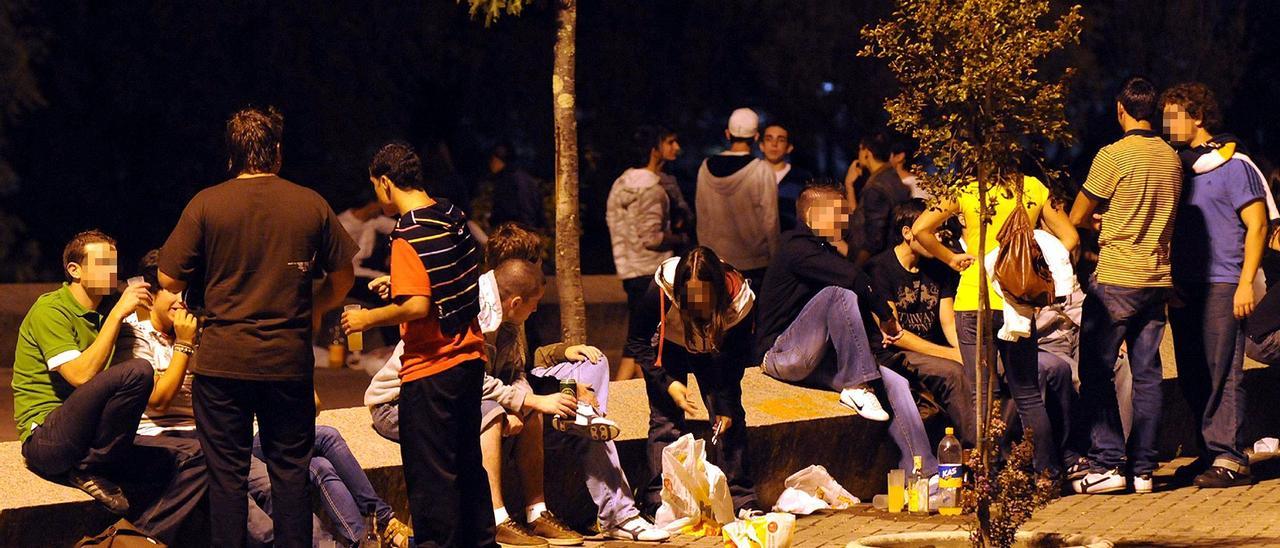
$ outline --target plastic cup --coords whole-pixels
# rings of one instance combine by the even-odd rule
[[[875,509],[880,510],[886,510],[888,505],[887,502],[887,495],[883,494],[875,494],[872,500],[872,504]]]
[[[126,284],[128,286],[140,285],[145,283],[145,279],[141,276],[135,276],[127,279]]]
[[[905,503],[905,471],[901,469],[893,469],[887,474],[888,490],[887,500],[888,510],[891,514],[901,512]]]
[[[348,350],[355,352],[363,350],[363,332],[353,332],[347,335],[347,344]],[[360,304],[351,304],[344,306],[344,312],[349,311],[357,311],[361,309]]]

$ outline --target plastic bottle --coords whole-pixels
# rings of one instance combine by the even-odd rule
[[[939,461],[939,487],[938,512],[942,515],[957,515],[961,514],[960,495],[963,481],[962,471],[963,451],[960,443],[954,435],[954,429],[948,426],[945,430],[945,437],[940,441],[937,451],[937,457]]]
[[[913,471],[908,483],[908,511],[911,513],[929,513],[929,484],[928,477],[923,474],[922,456],[913,456]]]
[[[375,512],[375,505],[369,504],[367,507],[367,513],[365,519],[366,532],[359,544],[359,548],[381,548],[382,542],[377,527]]]
[[[328,364],[330,368],[342,368],[344,364],[346,351],[345,342],[343,339],[341,326],[335,326],[331,334],[331,338],[328,350]]]

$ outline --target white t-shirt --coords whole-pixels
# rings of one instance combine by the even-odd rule
[[[135,312],[124,320],[121,331],[117,338],[116,348],[113,361],[118,362],[134,358],[144,358],[151,364],[156,376],[160,376],[168,369],[174,353],[174,340],[170,336],[155,329],[150,320],[140,320]],[[195,430],[195,425],[191,387],[193,376],[189,371],[185,376],[178,392],[174,395],[165,411],[161,412],[148,406],[139,424],[137,433],[141,435],[158,435],[167,430]]]
[[[780,183],[792,169],[792,163],[787,162],[783,168],[775,171],[776,181],[778,183]]]
[[[396,227],[396,221],[384,215],[378,215],[364,222],[355,216],[353,209],[348,209],[338,215],[338,220],[359,246],[359,250],[352,259],[356,277],[373,278],[387,275],[386,272],[363,267],[362,262],[370,257],[377,243],[377,238],[391,233]]]

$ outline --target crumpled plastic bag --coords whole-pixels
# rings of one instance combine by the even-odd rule
[[[734,521],[734,508],[726,477],[721,469],[707,461],[704,440],[696,439],[690,434],[686,434],[665,448],[662,454],[662,503],[655,516],[655,525],[670,532],[698,536],[711,536],[720,534],[721,527]]]
[[[786,479],[784,483],[785,488],[773,509],[777,511],[803,515],[807,515],[819,510],[829,509],[844,510],[860,502],[858,498],[852,495],[839,484],[822,465],[812,465],[797,472]]]
[[[1265,437],[1256,441],[1253,448],[1255,454],[1262,454],[1275,453],[1280,451],[1280,439],[1272,437]]]
[[[790,548],[795,528],[795,516],[788,513],[770,513],[745,520],[738,520],[723,527],[724,548]]]

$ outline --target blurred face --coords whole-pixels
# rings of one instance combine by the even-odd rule
[[[693,319],[700,321],[709,321],[714,313],[712,301],[712,289],[709,282],[693,277],[686,284],[686,302],[684,308]]]
[[[784,128],[776,126],[771,126],[765,129],[764,135],[760,145],[761,151],[768,162],[775,164],[781,163],[787,155],[791,153],[794,147],[789,140],[789,134]]]
[[[152,317],[154,321],[156,329],[162,332],[167,333],[171,332],[173,324],[173,316],[177,311],[187,309],[181,295],[162,289],[154,293],[154,313]]]
[[[806,223],[815,234],[829,240],[841,239],[849,225],[849,213],[846,201],[838,198],[823,198],[818,200],[807,210]]]
[[[69,263],[66,267],[72,279],[81,284],[89,294],[98,295],[106,295],[112,292],[117,285],[118,266],[117,261],[117,251],[115,247],[103,242],[93,242],[84,246],[85,256],[83,263]]]
[[[660,157],[663,162],[671,162],[675,161],[682,151],[676,135],[672,134],[664,137],[659,145],[658,150]]]
[[[539,289],[536,294],[530,298],[514,297],[505,301],[504,300],[503,321],[516,324],[523,324],[536,311],[541,300],[545,293],[545,287]]]
[[[1163,111],[1163,128],[1172,143],[1179,145],[1184,145],[1191,142],[1200,126],[1200,121],[1196,120],[1179,105],[1171,103],[1165,105]]]

